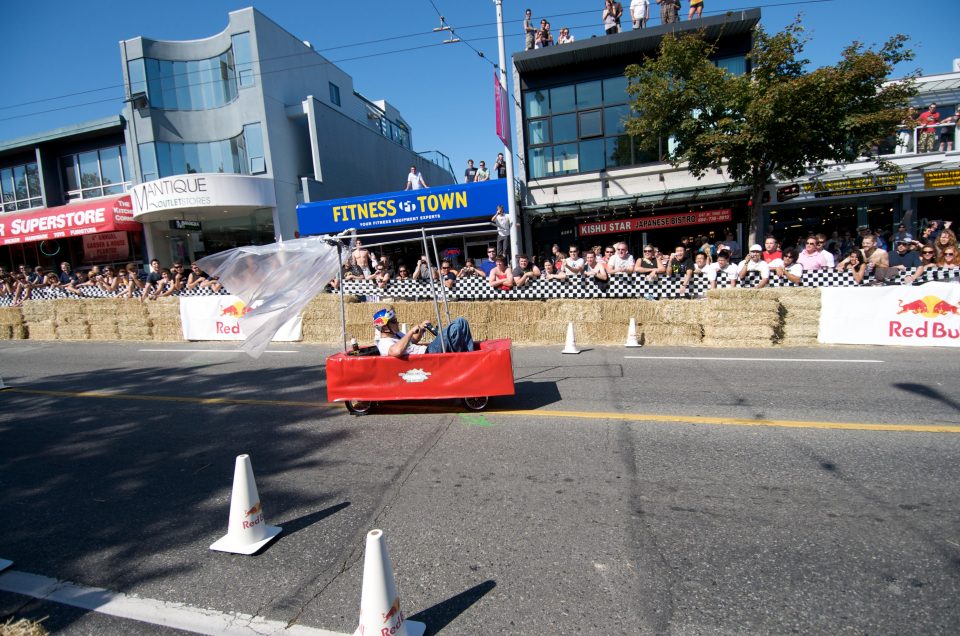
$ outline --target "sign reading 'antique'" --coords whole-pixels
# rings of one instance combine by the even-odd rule
[[[727,222],[732,220],[732,210],[727,208],[702,211],[692,211],[687,213],[638,218],[583,223],[579,225],[579,236],[587,236],[669,228],[710,223]]]

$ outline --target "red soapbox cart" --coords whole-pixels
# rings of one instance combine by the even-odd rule
[[[462,399],[468,409],[478,411],[485,409],[491,396],[514,395],[515,391],[509,338],[476,342],[477,349],[471,352],[445,353],[412,355],[399,358],[378,355],[375,347],[367,347],[361,352],[373,355],[356,355],[341,352],[328,357],[326,364],[328,401],[343,401],[350,412],[356,415],[363,415],[369,412],[377,402],[428,399]]]

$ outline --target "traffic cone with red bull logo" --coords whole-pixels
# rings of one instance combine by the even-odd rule
[[[576,348],[574,337],[574,324],[571,320],[568,325],[566,336],[566,345],[562,352],[564,354],[579,354],[580,350]]]
[[[638,342],[636,330],[636,323],[635,318],[632,317],[629,324],[626,342],[624,346],[628,348],[632,348],[641,347],[642,345]]]
[[[383,634],[394,636],[422,636],[427,628],[424,623],[407,620],[400,607],[400,600],[397,592],[390,560],[382,530],[374,529],[367,533],[365,552],[359,624],[353,636],[371,636]]]
[[[281,527],[270,526],[266,524],[263,508],[256,486],[249,455],[245,454],[236,457],[233,488],[231,496],[228,529],[228,534],[211,545],[209,549],[247,555],[253,554],[273,539],[282,531]]]

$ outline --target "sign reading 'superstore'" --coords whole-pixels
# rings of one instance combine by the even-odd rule
[[[692,211],[687,213],[638,218],[625,219],[579,224],[579,236],[587,236],[669,228],[693,225],[723,222],[728,222],[732,220],[732,210],[727,208],[702,211]]]
[[[130,198],[125,196],[119,198],[109,199],[95,199],[78,204],[45,209],[40,211],[0,216],[0,245],[8,245],[80,236],[104,232],[121,231],[140,231],[141,225],[133,221]]]

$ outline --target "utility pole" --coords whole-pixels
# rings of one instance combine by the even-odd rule
[[[510,114],[512,103],[508,87],[505,63],[505,49],[502,7],[502,0],[493,0],[496,7],[498,39],[500,82],[503,92],[507,99],[507,105],[502,107],[504,118],[503,124],[508,132],[507,137],[508,142],[504,146],[504,154],[506,166],[507,182],[508,214],[511,226],[510,235],[511,262],[513,266],[517,266],[517,255],[519,251],[519,223],[514,186],[514,177],[512,143],[512,131]]]

